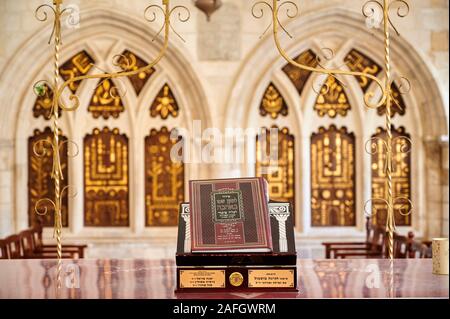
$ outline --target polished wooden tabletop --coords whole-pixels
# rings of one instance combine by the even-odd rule
[[[241,293],[175,294],[175,276],[176,266],[174,260],[64,260],[61,265],[60,288],[56,276],[58,267],[56,260],[39,260],[0,260],[0,298],[41,298],[122,299],[183,298],[187,299],[204,298],[218,299],[253,298],[263,299],[270,298],[449,298],[449,276],[432,275],[432,260],[420,259],[408,259],[396,260],[392,263],[388,260],[312,260],[298,259],[298,293],[275,293],[259,292],[248,294]]]

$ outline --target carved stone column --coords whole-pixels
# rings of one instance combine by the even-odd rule
[[[429,239],[435,237],[441,237],[443,228],[442,226],[444,221],[443,214],[443,187],[447,178],[447,185],[448,183],[448,178],[444,177],[443,172],[443,163],[442,156],[443,150],[442,143],[436,139],[431,140],[426,140],[424,143],[425,157],[425,167],[420,169],[426,169],[425,179],[426,177],[426,206],[425,217],[426,227],[425,236]]]
[[[189,205],[183,205],[182,207],[182,211],[181,216],[183,219],[185,223],[185,232],[184,251],[186,253],[190,253],[191,251],[191,240],[190,221],[190,210]]]
[[[269,207],[270,212],[270,216],[275,217],[278,222],[279,230],[279,244],[280,252],[288,252],[288,247],[286,233],[286,222],[290,214],[289,208],[289,204],[270,204]]]

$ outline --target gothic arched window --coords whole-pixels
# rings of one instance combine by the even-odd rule
[[[284,128],[278,131],[278,160],[275,164],[270,161],[268,152],[272,147],[270,143],[270,130],[267,128],[263,128],[266,132],[264,140],[259,134],[256,140],[256,176],[265,178],[269,185],[269,196],[271,200],[291,203],[292,207],[292,212],[295,214],[295,141],[295,137],[290,133],[288,128]],[[295,215],[294,216],[293,220],[295,221]]]
[[[111,130],[106,127],[102,129],[94,129],[93,133],[85,136],[84,141],[84,176],[85,226],[129,226],[129,183],[128,144],[128,139],[125,134],[121,135],[118,129]]]
[[[42,132],[36,128],[33,135],[28,138],[28,207],[29,225],[33,225],[38,217],[35,208],[37,201],[47,198],[53,200],[55,199],[55,192],[54,183],[51,177],[53,162],[53,154],[50,146],[53,140],[53,131],[47,126]],[[61,190],[68,184],[68,168],[67,145],[67,138],[64,136],[60,136],[60,156],[63,178],[61,181]],[[39,218],[43,220],[43,225],[47,227],[53,227],[54,223],[54,207],[47,203],[41,202],[47,209],[47,213]],[[63,227],[68,227],[68,201],[67,192],[64,192],[62,200],[62,223]]]
[[[317,133],[313,133],[311,137],[311,202],[312,226],[356,226],[355,203],[356,199],[355,186],[355,137],[353,133],[348,133],[346,126],[339,129],[332,124],[328,129],[321,127]]]
[[[145,191],[146,213],[146,226],[177,226],[179,206],[184,200],[184,163],[175,159],[171,159],[171,151],[173,146],[179,142],[181,142],[181,138],[173,141],[170,137],[171,133],[165,126],[160,130],[152,129],[149,136],[145,137]],[[180,156],[183,154],[176,154]]]
[[[396,130],[394,126],[393,131],[393,161],[392,165],[393,169],[393,198],[401,198],[394,203],[394,208],[395,222],[397,226],[411,226],[411,220],[410,216],[406,214],[403,207],[403,215],[401,209],[406,203],[403,199],[411,199],[411,156],[409,139],[410,135],[406,133],[405,128],[401,127]],[[372,175],[372,198],[379,198],[383,199],[387,198],[386,163],[386,149],[382,142],[387,140],[387,135],[386,130],[382,128],[378,128],[376,132],[372,137],[377,141],[377,148],[378,152],[372,154],[372,163],[371,167]],[[387,212],[386,204],[380,201],[372,200],[372,206],[373,220],[374,224],[385,225]]]

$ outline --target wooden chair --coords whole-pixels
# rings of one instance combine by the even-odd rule
[[[37,251],[35,245],[34,240],[33,229],[28,229],[18,234],[21,240],[21,244],[23,251],[23,257],[27,259],[57,259],[57,253],[52,251]],[[77,256],[77,252],[64,252],[63,250],[62,258],[67,259],[73,259]]]
[[[30,229],[33,235],[34,249],[35,253],[55,253],[56,255],[57,249],[56,245],[43,245],[42,235],[43,231],[42,223],[38,221],[34,226]],[[84,251],[87,245],[68,245],[64,244],[62,252],[64,254],[71,254],[74,259],[76,255],[80,259],[84,258]]]
[[[408,258],[432,258],[432,248],[426,244],[416,241],[412,241],[408,254]]]
[[[24,257],[23,253],[23,249],[22,249],[20,236],[16,235],[11,235],[7,237],[3,240],[7,243],[6,244],[8,259],[21,259]]]
[[[364,247],[349,247],[343,246],[338,249],[334,249],[334,258],[375,258],[377,259],[385,257],[385,246],[386,232],[383,227],[376,227],[374,230],[373,236],[370,243]]]
[[[394,233],[394,258],[399,259],[405,259],[409,257],[410,250],[414,235],[412,232],[409,232],[408,237],[399,235],[400,234]]]
[[[321,244],[325,246],[325,256],[327,259],[334,258],[336,252],[342,249],[358,250],[362,249],[365,250],[370,248],[372,242],[375,235],[375,227],[371,224],[369,219],[366,220],[366,242],[324,242]]]
[[[7,245],[5,240],[0,239],[0,259],[7,259],[9,258],[8,253]]]
[[[343,258],[352,256],[357,257],[366,256],[366,258],[376,258],[380,256],[382,249],[384,232],[384,228],[372,225],[370,218],[366,218],[366,241],[362,242],[326,242],[322,243],[325,247],[325,255],[327,259],[334,258]]]
[[[422,242],[417,242],[419,241],[414,240],[414,232],[409,232],[407,237],[404,236],[394,235],[394,241],[395,239],[394,248],[394,254],[395,258],[407,258],[411,259],[420,258],[432,258],[432,248]]]

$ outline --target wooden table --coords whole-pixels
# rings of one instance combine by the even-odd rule
[[[449,298],[449,276],[432,275],[432,260],[420,259],[407,259],[397,260],[392,263],[388,260],[310,260],[298,259],[298,293],[258,293],[246,294],[234,293],[174,295],[176,266],[174,260],[63,260],[62,267],[61,288],[57,289],[56,278],[57,260],[0,260],[0,298],[73,298],[130,299],[175,298],[188,299],[203,298],[218,299],[255,298],[261,299],[272,298],[437,298]]]

